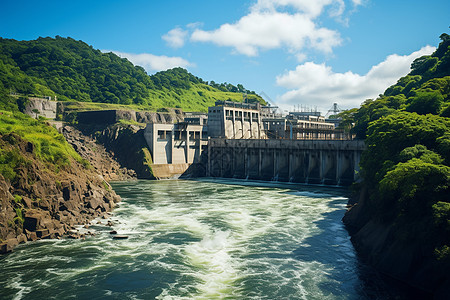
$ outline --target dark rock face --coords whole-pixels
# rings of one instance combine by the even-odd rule
[[[76,130],[70,127],[70,133],[64,133],[67,139],[82,156],[90,160],[96,171],[103,175],[107,180],[120,180],[133,178],[148,179],[155,179],[152,172],[151,165],[151,157],[144,135],[144,130],[138,126],[117,124],[108,126],[79,125]],[[102,149],[92,153],[82,154],[86,152],[73,136],[76,131],[83,136],[84,143],[89,140],[94,144]],[[96,153],[102,153],[99,159],[96,159]],[[119,173],[124,174],[119,176],[113,175]],[[67,127],[62,130],[65,132]]]
[[[80,131],[70,126],[64,126],[62,129],[62,133],[68,142],[80,155],[80,156],[89,161],[92,166],[97,173],[102,175],[106,181],[110,181],[127,180],[136,178],[136,174],[134,170],[123,167],[120,164],[111,152],[107,151],[104,146],[98,143],[95,138],[84,134]],[[63,197],[66,199],[67,195]]]
[[[135,171],[138,178],[145,179],[155,179],[150,167],[146,162],[145,154],[143,149],[148,149],[144,136],[144,130],[132,125],[124,126],[115,125],[108,127],[99,135],[98,140],[110,151],[114,153],[119,163],[127,168]]]
[[[15,170],[18,175],[12,183],[0,174],[0,253],[6,253],[12,251],[15,246],[26,241],[48,238],[59,238],[72,229],[74,225],[79,225],[87,223],[95,217],[103,216],[112,209],[120,199],[101,175],[96,174],[94,170],[86,168],[76,161],[71,161],[69,165],[63,167],[58,172],[49,170],[41,161],[37,159],[28,143],[15,135],[15,143],[5,143],[3,138],[0,134],[0,148],[15,151],[24,157],[29,162]]]
[[[440,299],[447,299],[441,295],[450,295],[450,278],[447,268],[443,267],[443,262],[439,262],[431,253],[433,253],[433,244],[425,237],[418,235],[412,238],[405,238],[399,233],[404,232],[404,229],[400,229],[399,224],[384,221],[373,218],[374,213],[368,204],[369,198],[367,191],[364,187],[360,190],[356,204],[352,205],[346,213],[343,220],[351,236],[351,240],[359,255],[367,262],[383,273],[387,275],[410,285],[429,298]]]

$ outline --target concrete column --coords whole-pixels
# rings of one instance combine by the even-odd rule
[[[171,147],[171,151],[170,160],[171,158],[170,164],[173,164],[174,158],[174,140],[175,124],[172,128],[171,135],[171,141],[170,139]]]
[[[324,173],[325,164],[324,159],[325,161],[325,155],[324,157],[323,152],[321,149],[319,152],[319,165],[320,163],[319,170],[319,178],[322,183],[324,179],[325,171]]]
[[[236,133],[237,135],[236,131],[235,120],[235,115],[236,111],[234,110],[230,110],[232,115],[232,119],[233,125],[232,123],[233,129],[233,138],[236,138]]]
[[[196,140],[196,146],[197,144],[199,148],[198,151],[198,161],[196,162],[200,162],[201,161],[200,157],[201,159],[202,151],[202,131],[200,131],[200,134],[198,138],[200,139]]]
[[[250,177],[249,176],[249,172],[250,166],[249,156],[248,152],[250,151],[249,148],[244,148],[245,154],[243,155],[245,155],[244,159],[245,167],[244,173],[246,178]]]
[[[244,137],[244,113],[242,110],[241,114],[242,112],[241,119],[241,139],[245,138]]]
[[[207,153],[208,157],[208,161],[206,171],[206,176],[209,177],[211,176],[211,140],[209,136],[208,139],[208,145],[207,143],[208,151]]]
[[[335,179],[337,183],[339,183],[341,175],[342,164],[341,157],[341,151],[337,150],[336,151],[336,177]]]
[[[253,123],[252,118],[253,120],[253,112],[249,112],[250,128],[250,138],[252,139],[254,138],[253,133],[253,126],[252,128]]]
[[[257,113],[258,130],[258,137],[256,138],[261,139],[261,126],[262,126],[260,113],[258,112]]]
[[[152,126],[151,130],[152,134],[152,149],[151,149],[153,157],[153,163],[156,163],[157,158],[155,154],[156,153],[155,149],[156,151],[157,132],[156,128],[155,128],[154,124],[151,124]]]
[[[259,156],[259,160],[258,164],[259,162],[258,169],[258,177],[261,178],[262,176],[262,148],[258,148]]]
[[[189,151],[190,153],[189,144],[189,135],[190,133],[188,129],[186,127],[186,133],[185,150],[185,162],[188,163],[189,163],[190,154]]]

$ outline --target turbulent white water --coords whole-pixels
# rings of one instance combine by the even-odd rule
[[[87,230],[95,231],[96,235],[85,240],[46,240],[20,246],[14,253],[0,258],[1,273],[0,277],[0,299],[41,299],[45,298],[110,299],[353,299],[370,298],[384,292],[368,290],[367,281],[361,278],[361,266],[358,262],[346,231],[341,222],[347,200],[340,190],[305,187],[298,191],[298,186],[282,186],[248,182],[244,185],[237,185],[238,181],[210,180],[197,181],[169,180],[116,183],[112,185],[124,200],[111,218],[114,224],[113,229],[130,237],[126,240],[113,240],[105,223],[93,225]]]

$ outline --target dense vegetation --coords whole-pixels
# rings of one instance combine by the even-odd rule
[[[390,87],[377,100],[367,100],[358,110],[345,113],[347,118],[353,117],[356,125],[353,130],[358,138],[365,138],[368,149],[363,155],[361,162],[362,176],[371,196],[366,203],[372,219],[385,224],[395,225],[393,240],[404,240],[406,244],[420,241],[425,245],[431,245],[431,253],[423,254],[434,256],[444,266],[450,266],[450,52],[450,35],[443,34],[438,48],[431,56],[424,56],[415,60],[408,75],[398,80],[397,84]]]
[[[440,36],[442,41],[436,51],[431,56],[423,56],[415,60],[411,66],[411,71],[407,76],[400,78],[396,84],[388,88],[382,96],[375,100],[366,100],[358,111],[354,114],[355,124],[354,132],[358,138],[365,138],[367,129],[369,123],[382,117],[400,111],[415,112],[419,114],[433,114],[445,117],[450,117],[450,52],[447,50],[450,45],[450,37],[447,33]]]
[[[57,96],[59,100],[65,100],[120,104],[128,105],[133,104],[146,108],[156,109],[163,107],[175,107],[187,110],[197,110],[204,111],[217,100],[227,100],[240,101],[245,88],[240,84],[236,87],[230,84],[219,84],[206,82],[181,68],[176,68],[149,76],[142,67],[134,66],[131,62],[112,53],[103,53],[81,41],[57,36],[56,38],[41,38],[31,41],[18,41],[0,38],[0,96],[14,92],[27,95],[31,94],[53,96]],[[247,92],[249,101],[258,101],[264,103],[264,100],[253,92]]]

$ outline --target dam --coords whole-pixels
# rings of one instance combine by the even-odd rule
[[[359,163],[362,151],[366,148],[363,140],[281,140],[265,139],[261,140],[241,139],[226,139],[217,138],[209,139],[208,146],[206,168],[206,177],[234,178],[314,184],[339,185],[345,186],[359,180]]]
[[[359,161],[366,144],[361,140],[353,140],[350,134],[335,128],[335,124],[329,122],[318,113],[292,112],[284,117],[275,115],[258,104],[225,102],[217,101],[216,106],[208,108],[208,114],[189,115],[185,117],[183,122],[172,124],[148,123],[144,131],[144,136],[153,159],[152,170],[156,178],[197,177],[205,177],[230,178],[332,185],[347,186],[359,179]]]

